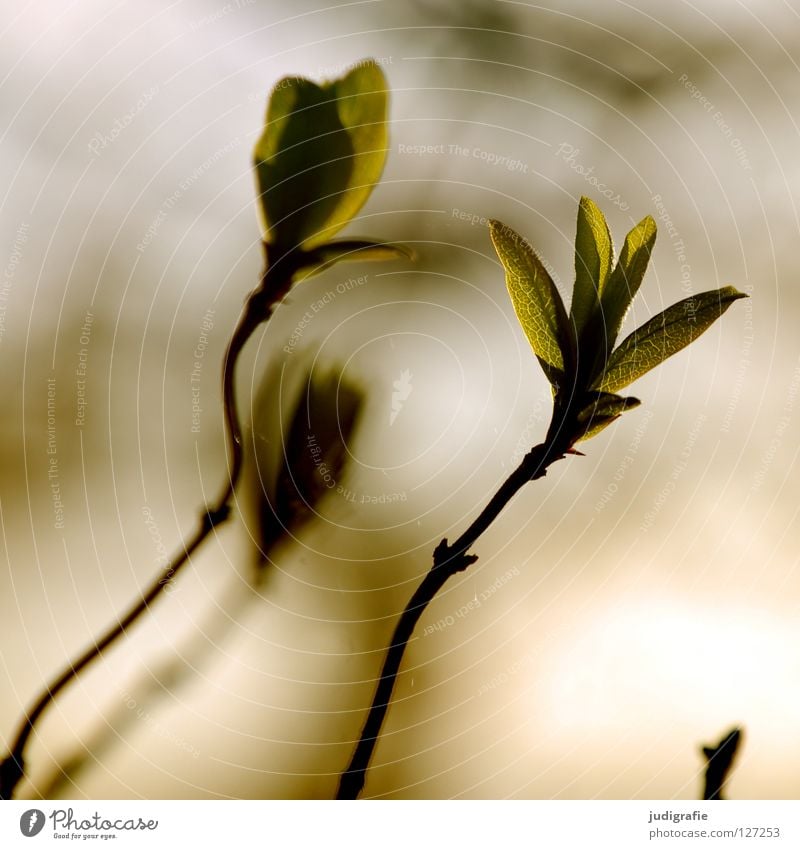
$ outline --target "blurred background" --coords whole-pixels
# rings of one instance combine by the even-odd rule
[[[700,749],[740,723],[746,734],[728,792],[732,798],[796,798],[800,791],[800,619],[798,422],[800,379],[798,260],[800,15],[782,0],[726,2],[442,0],[341,2],[242,0],[11,2],[0,35],[0,348],[3,384],[0,495],[0,740],[8,741],[40,686],[131,601],[195,524],[201,506],[218,492],[226,470],[219,373],[225,345],[263,262],[250,161],[271,86],[288,74],[330,79],[369,55],[382,65],[391,86],[391,147],[384,179],[347,234],[411,244],[416,262],[341,265],[302,284],[250,342],[239,369],[240,408],[247,425],[248,467],[233,521],[218,529],[168,596],[49,710],[27,754],[31,774],[20,795],[71,798],[331,797],[359,733],[391,630],[443,536],[457,536],[547,427],[550,391],[513,314],[484,220],[496,216],[525,235],[548,261],[566,298],[571,290],[576,202],[586,193],[605,209],[616,243],[647,213],[660,223],[653,261],[626,328],[691,293],[730,284],[751,294],[692,346],[632,387],[643,404],[520,494],[476,547],[479,563],[447,585],[422,619],[407,655],[364,795],[401,798],[698,798],[704,765]],[[330,447],[331,485],[313,490],[310,510],[285,497],[283,535],[265,520],[265,493],[279,491],[311,398]]]

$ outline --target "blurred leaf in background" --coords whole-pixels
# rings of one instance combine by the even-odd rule
[[[315,518],[325,497],[339,489],[346,474],[350,445],[355,435],[365,405],[365,394],[360,387],[344,379],[336,368],[323,373],[304,371],[300,388],[284,413],[274,414],[274,399],[280,395],[275,389],[277,375],[268,375],[260,392],[255,413],[254,428],[258,438],[256,443],[255,536],[258,563],[268,561],[272,550],[282,539],[295,536],[304,525]]]

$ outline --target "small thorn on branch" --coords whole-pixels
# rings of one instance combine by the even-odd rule
[[[479,560],[478,555],[470,554],[463,554],[454,568],[453,572],[463,571]]]
[[[204,530],[211,531],[218,525],[227,520],[230,514],[230,506],[226,503],[215,509],[208,509],[203,518],[203,526]]]
[[[433,554],[433,563],[435,569],[445,564],[450,559],[450,550],[447,539],[445,538],[435,547]]]
[[[433,569],[438,569],[446,567],[448,574],[455,574],[466,569],[478,560],[478,555],[469,554],[464,551],[459,552],[453,551],[448,544],[447,539],[443,539],[435,548],[433,554]]]

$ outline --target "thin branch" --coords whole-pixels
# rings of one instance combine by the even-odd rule
[[[548,466],[570,450],[571,441],[565,438],[566,428],[551,425],[546,441],[534,447],[525,457],[517,468],[506,480],[481,513],[463,534],[451,546],[443,539],[434,552],[432,566],[403,612],[397,625],[383,666],[375,695],[360,738],[347,770],[343,773],[336,799],[356,799],[364,786],[367,771],[392,695],[396,680],[406,647],[417,623],[429,604],[451,576],[466,569],[477,560],[477,556],[468,553],[470,548],[489,527],[517,492],[528,482],[543,477]]]
[[[223,399],[228,450],[228,475],[223,489],[216,502],[201,513],[199,526],[191,536],[183,541],[179,550],[123,617],[119,619],[98,639],[46,686],[26,714],[7,758],[0,763],[0,799],[10,799],[25,770],[24,751],[38,720],[66,686],[127,631],[173,581],[195,551],[217,526],[230,518],[230,501],[241,475],[243,460],[242,438],[235,397],[235,368],[240,354],[255,329],[268,319],[291,285],[294,265],[287,261],[277,272],[267,256],[267,264],[260,286],[249,296],[227,348],[223,365]]]
[[[727,781],[743,737],[743,731],[739,728],[733,728],[720,741],[716,746],[707,746],[702,748],[702,752],[707,762],[703,800],[724,800],[722,793],[724,786]]]

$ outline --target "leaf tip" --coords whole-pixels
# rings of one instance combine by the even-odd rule
[[[373,83],[373,89],[370,93],[376,93],[385,94],[387,89],[387,80],[380,63],[372,56],[354,63],[347,68],[344,73],[334,79],[328,81],[324,84],[329,87],[335,87],[340,84],[344,84],[360,78],[362,83],[365,79],[371,79]]]
[[[399,254],[410,261],[416,261],[418,257],[417,252],[412,248],[404,244],[397,243],[391,245],[396,251]]]
[[[604,221],[604,217],[599,207],[591,197],[582,195],[579,202],[579,209],[591,212],[592,214],[599,215]]]
[[[507,225],[496,219],[489,219],[488,223],[491,239],[496,248],[499,247],[499,243],[505,239],[512,238],[516,241],[520,241],[520,237]]]

